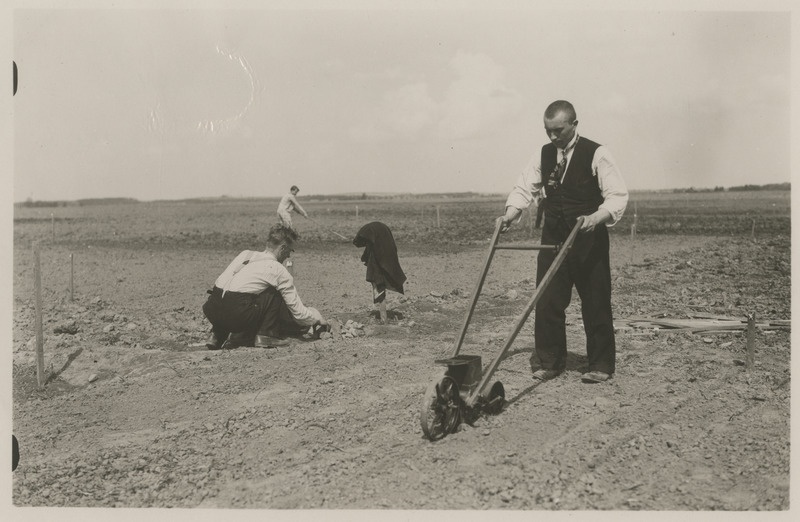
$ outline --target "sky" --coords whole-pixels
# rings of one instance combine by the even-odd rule
[[[274,197],[298,184],[303,195],[351,193],[509,192],[521,170],[547,140],[541,119],[547,104],[558,99],[570,100],[577,110],[579,134],[609,147],[630,190],[713,187],[788,182],[791,177],[791,14],[786,2],[748,2],[748,10],[627,8],[594,10],[575,8],[546,10],[520,2],[412,2],[396,9],[387,2],[358,3],[268,2],[261,4],[206,0],[203,8],[181,9],[167,0],[147,9],[105,8],[102,2],[86,2],[81,9],[18,1],[10,13],[11,54],[18,68],[18,89],[11,103],[13,122],[13,201],[121,197],[149,200],[203,197]]]

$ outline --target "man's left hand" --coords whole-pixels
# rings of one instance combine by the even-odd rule
[[[591,232],[599,225],[611,220],[611,216],[610,212],[604,209],[600,209],[592,214],[587,216],[583,216],[584,220],[580,229],[581,234]]]

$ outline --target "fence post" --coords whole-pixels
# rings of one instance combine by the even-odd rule
[[[634,260],[635,246],[635,242],[638,217],[636,204],[634,201],[634,211],[633,222],[631,225],[631,254],[630,263],[633,264]]]
[[[70,301],[74,301],[74,254],[70,253],[70,290]]]
[[[43,331],[41,288],[41,272],[39,248],[37,244],[34,248],[34,271],[35,311],[36,358],[36,363],[37,383],[40,388],[44,386],[45,378],[44,374]]]
[[[55,242],[55,226],[54,213],[51,213],[51,221],[52,237],[52,241]]]
[[[527,210],[528,211],[529,223],[529,236],[533,237],[534,227],[534,213],[531,206],[529,206]]]
[[[747,371],[750,371],[754,365],[755,339],[755,312],[747,313],[747,331],[746,354],[746,358],[745,367]]]
[[[357,204],[355,207],[355,214],[357,220],[359,216],[359,209]]]
[[[437,204],[436,211],[436,227],[439,228],[440,226],[440,209],[438,205]]]
[[[756,220],[754,219],[752,219],[752,223],[751,238],[753,240],[755,240],[755,230]]]

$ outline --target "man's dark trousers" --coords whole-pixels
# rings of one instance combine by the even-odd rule
[[[608,232],[605,225],[599,225],[593,232],[579,233],[572,248],[543,293],[536,307],[535,316],[535,348],[542,369],[565,370],[567,352],[565,312],[570,302],[574,285],[581,300],[581,309],[585,332],[589,371],[598,371],[613,374],[615,370],[615,340],[611,307],[611,285]],[[564,223],[551,222],[549,227],[545,222],[541,244],[561,244],[569,234],[570,228]],[[537,287],[551,265],[556,255],[553,251],[541,250],[538,255],[537,270]]]
[[[284,301],[279,291],[271,287],[258,294],[225,291],[224,297],[221,289],[215,286],[203,307],[203,312],[212,325],[212,330],[217,338],[223,340],[231,333],[237,334],[243,339],[252,340],[256,334],[274,337],[281,337],[285,334],[298,334],[305,328],[296,323]]]

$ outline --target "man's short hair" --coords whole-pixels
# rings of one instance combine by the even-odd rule
[[[577,118],[576,112],[573,106],[570,102],[563,100],[558,100],[551,103],[547,108],[544,114],[544,118],[551,119],[556,117],[558,113],[563,112],[568,116],[570,122],[574,122]]]
[[[300,236],[295,230],[280,223],[273,225],[269,231],[267,239],[267,243],[272,246],[277,246],[283,243],[292,244],[299,240]]]
[[[290,189],[290,191],[299,191],[299,188],[295,185],[293,185]]]

